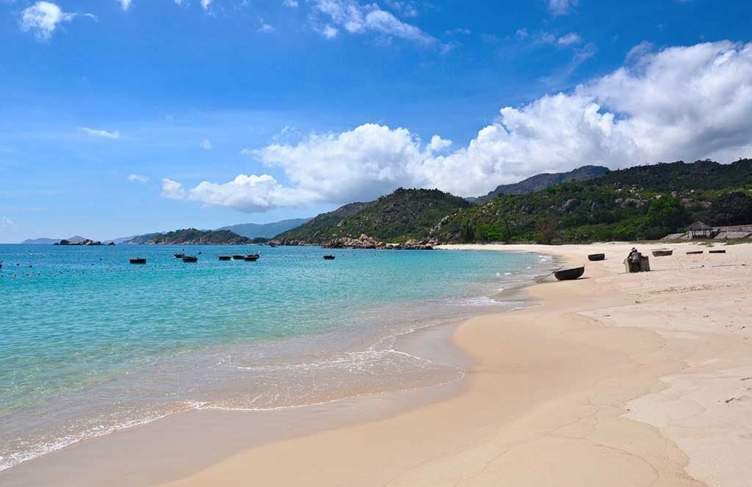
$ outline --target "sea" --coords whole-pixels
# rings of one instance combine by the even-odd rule
[[[326,250],[318,247],[156,246],[130,246],[78,247],[0,244],[0,471],[72,444],[191,409],[223,409],[249,412],[319,404],[351,397],[427,387],[462,380],[464,369],[453,362],[416,356],[394,347],[399,338],[424,328],[455,323],[482,313],[497,312],[525,305],[511,291],[552,270],[551,258],[532,254],[485,251],[406,251]],[[258,253],[262,256],[255,262],[217,260],[220,255]],[[173,255],[180,252],[198,256],[198,263],[185,263]],[[146,265],[129,264],[129,258],[146,258]],[[326,253],[335,254],[336,260],[323,260]]]

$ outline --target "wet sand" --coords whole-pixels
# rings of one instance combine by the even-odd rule
[[[625,274],[622,261],[632,245],[606,244],[587,246],[464,246],[460,248],[548,253],[572,265],[587,264],[586,278],[571,282],[546,281],[529,289],[530,297],[540,303],[537,307],[473,319],[455,329],[452,340],[473,361],[465,381],[445,388],[377,396],[312,407],[302,411],[261,415],[189,413],[175,416],[71,448],[0,474],[0,485],[163,485],[171,487],[260,485],[265,486],[579,486],[743,486],[752,476],[752,343],[752,245],[727,246],[727,254],[700,256],[686,256],[687,245],[677,246],[674,257],[651,258],[652,273]],[[587,263],[586,254],[606,252],[608,261]],[[84,477],[74,475],[83,466],[88,468]]]

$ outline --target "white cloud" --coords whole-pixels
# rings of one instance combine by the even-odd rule
[[[76,14],[63,12],[56,4],[44,1],[40,1],[22,11],[20,19],[20,27],[22,31],[27,32],[32,31],[38,39],[44,41],[48,40],[59,25],[59,24],[72,21]]]
[[[418,16],[418,11],[417,7],[414,2],[410,1],[390,0],[385,0],[385,4],[400,15],[404,17],[414,17]]]
[[[201,5],[204,10],[208,10],[210,7],[213,1],[214,0],[201,0]]]
[[[146,184],[151,180],[147,177],[142,175],[134,174],[129,174],[126,179],[130,182],[144,184]]]
[[[110,131],[99,129],[84,128],[80,130],[90,136],[111,139],[121,139],[122,135],[117,131]]]
[[[199,201],[209,205],[228,207],[247,212],[261,212],[278,207],[291,207],[300,206],[317,200],[321,197],[316,193],[304,189],[283,187],[271,175],[249,176],[241,174],[232,181],[225,184],[218,184],[207,182],[202,182],[193,189],[185,190],[180,183],[166,178],[162,182],[162,197],[181,200]]]
[[[339,30],[331,25],[327,24],[323,28],[318,30],[321,35],[327,39],[334,39],[339,34]]]
[[[381,9],[376,3],[361,5],[357,0],[311,0],[314,10],[318,16],[328,20],[322,23],[327,27],[319,27],[315,29],[327,38],[334,38],[340,29],[352,34],[374,33],[408,40],[422,44],[432,44],[438,42],[435,38],[424,32],[416,26],[403,22],[390,13]]]
[[[264,33],[272,33],[276,31],[274,27],[267,23],[265,21],[262,17],[259,17],[258,20],[260,25],[258,29],[257,28],[257,32]]]
[[[498,122],[482,128],[468,145],[451,151],[449,142],[435,135],[427,144],[407,129],[366,124],[340,134],[312,134],[293,142],[279,142],[260,149],[243,151],[267,166],[281,169],[288,183],[282,184],[270,176],[240,176],[227,184],[204,182],[190,190],[171,180],[163,181],[163,194],[169,198],[193,200],[250,211],[315,202],[341,203],[368,200],[387,193],[400,186],[437,188],[463,196],[485,194],[497,185],[516,181],[538,173],[567,170],[586,164],[599,164],[614,168],[665,161],[712,158],[724,162],[752,154],[752,44],[717,42],[652,52],[643,46],[622,68],[577,87],[573,92],[547,95],[525,106],[502,108]]]
[[[121,5],[122,10],[127,11],[129,8],[132,0],[117,0]]]
[[[212,149],[212,145],[210,140],[208,139],[204,139],[200,142],[199,146],[201,149],[206,150],[208,151]]]
[[[14,221],[13,222],[10,218],[3,216],[5,217],[0,218],[0,229],[6,229],[12,227],[16,225]]]
[[[563,46],[569,46],[582,43],[583,40],[579,34],[575,33],[569,33],[557,39],[557,44]]]
[[[283,6],[290,8],[296,8],[299,6],[299,2],[296,0],[284,0],[283,2]]]
[[[575,7],[579,4],[579,0],[549,0],[549,11],[554,15],[565,15],[569,13]]]

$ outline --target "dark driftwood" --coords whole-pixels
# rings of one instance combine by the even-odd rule
[[[661,250],[656,250],[652,251],[652,255],[655,257],[670,256],[673,254],[673,250],[663,249],[659,249]]]

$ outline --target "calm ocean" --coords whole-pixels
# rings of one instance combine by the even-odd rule
[[[535,274],[545,273],[551,262],[537,255],[479,252],[334,251],[337,260],[325,262],[323,249],[313,247],[247,248],[210,246],[185,247],[189,254],[201,253],[197,264],[184,263],[172,256],[183,247],[155,246],[75,247],[0,245],[0,438],[0,470],[73,443],[192,408],[257,410],[314,404],[362,394],[415,388],[458,380],[464,373],[456,367],[393,350],[395,339],[418,328],[457,321],[471,315],[517,304],[493,299],[502,289],[527,284]],[[219,254],[251,253],[260,250],[262,258],[258,262],[218,261]],[[128,257],[145,257],[147,265],[129,265]]]

